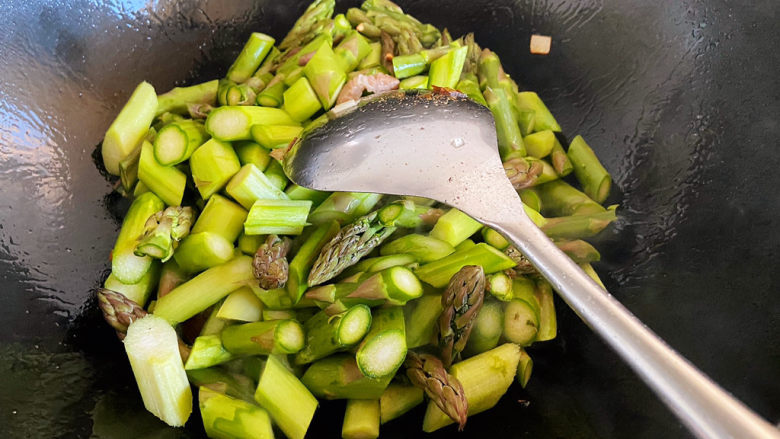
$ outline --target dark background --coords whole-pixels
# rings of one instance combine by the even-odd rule
[[[710,376],[773,423],[780,421],[780,306],[777,301],[780,208],[777,141],[780,110],[777,73],[779,65],[778,1],[761,0],[739,5],[724,1],[649,2],[638,0],[401,1],[407,11],[456,35],[473,30],[479,43],[498,52],[508,72],[524,86],[540,93],[569,137],[582,133],[613,175],[620,220],[598,238],[604,261],[596,266],[610,291],[650,327]],[[169,429],[144,412],[120,343],[100,320],[92,292],[109,267],[108,256],[125,206],[94,165],[92,154],[112,119],[139,81],[148,79],[161,93],[173,86],[221,77],[251,31],[262,31],[280,38],[305,6],[303,2],[255,1],[0,1],[0,428],[6,437],[197,437],[201,431],[195,416],[186,430]],[[528,389],[512,389],[495,410],[471,418],[463,437],[688,437],[688,433],[602,342],[559,302],[559,338],[531,350],[536,364]],[[340,433],[342,402],[318,410],[312,437],[335,437]],[[383,427],[383,437],[421,437],[421,412]],[[534,31],[553,36],[552,54],[545,57],[528,55],[528,40]],[[429,437],[445,437],[455,433],[451,427]],[[339,2],[341,11],[356,2]]]

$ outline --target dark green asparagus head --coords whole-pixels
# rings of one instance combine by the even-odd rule
[[[441,360],[436,356],[426,353],[418,353],[414,351],[409,351],[405,360],[406,374],[413,385],[424,390],[430,399],[446,414],[459,425],[459,431],[463,430],[467,419],[468,405],[462,385],[456,378],[448,373]]]
[[[269,235],[264,243],[258,249],[254,257],[253,262],[254,274],[258,281],[260,287],[267,290],[270,290],[283,287],[287,282],[289,274],[289,268],[288,261],[286,256],[290,249],[292,241],[286,237],[281,238],[276,235]]]
[[[514,188],[520,190],[534,185],[538,177],[542,173],[543,167],[541,161],[535,161],[531,162],[520,156],[505,159],[503,164],[506,174]]]
[[[105,319],[117,332],[120,338],[124,338],[128,328],[131,323],[136,320],[144,317],[148,314],[142,307],[122,294],[112,290],[102,288],[98,290],[98,304],[103,313]]]
[[[450,366],[464,349],[470,335],[474,321],[484,300],[485,288],[485,278],[484,271],[481,266],[472,265],[464,267],[452,277],[442,297],[442,304],[443,310],[440,316],[438,328],[439,332],[439,343],[442,359],[446,367]]]

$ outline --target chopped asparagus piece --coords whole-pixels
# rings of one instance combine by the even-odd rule
[[[301,77],[290,86],[283,94],[283,110],[289,114],[294,121],[301,122],[309,118],[322,108],[321,104],[315,91],[307,78]]]
[[[518,109],[533,110],[535,114],[534,129],[535,132],[550,130],[556,132],[560,132],[561,128],[546,106],[535,92],[525,91],[516,94],[515,98]]]
[[[268,199],[256,200],[250,210],[244,225],[244,232],[250,235],[270,234],[299,235],[302,231],[304,226],[308,224],[306,221],[312,202],[307,200],[284,200],[280,199],[274,200]]]
[[[435,341],[438,320],[442,311],[441,296],[434,294],[429,295],[425,295],[408,303],[404,308],[406,340],[408,349],[411,349],[430,344]]]
[[[200,387],[206,387],[216,392],[254,404],[255,381],[239,373],[229,371],[222,367],[218,366],[207,368],[186,370],[187,376],[193,386]]]
[[[428,88],[433,88],[434,86],[443,87],[454,89],[459,81],[468,50],[468,47],[464,46],[449,51],[446,55],[442,56],[431,63],[430,67]]]
[[[591,264],[587,263],[578,264],[582,270],[598,284],[601,288],[606,289],[606,288],[596,272],[593,268]]]
[[[439,218],[435,225],[430,233],[431,237],[447,242],[454,247],[471,236],[482,228],[481,224],[464,213],[458,210],[453,208]]]
[[[276,356],[270,356],[260,376],[255,398],[260,405],[268,411],[274,421],[289,439],[303,439],[305,435],[318,404],[314,396],[281,362]]]
[[[518,365],[517,369],[516,378],[521,387],[525,388],[527,384],[530,379],[533,367],[533,361],[531,357],[525,352],[527,351],[521,349],[521,356]]]
[[[376,399],[380,397],[392,379],[392,375],[377,379],[367,377],[360,371],[353,355],[345,354],[335,354],[314,362],[305,372],[301,380],[315,396],[328,399]]]
[[[243,230],[243,225],[246,219],[247,211],[237,204],[218,194],[214,194],[209,199],[206,205],[193,226],[191,233],[196,234],[206,232],[217,234],[221,236],[227,241],[231,243],[235,241]]]
[[[573,165],[574,174],[588,196],[598,203],[603,203],[606,199],[609,193],[611,185],[611,177],[592,150],[582,137],[578,135],[572,141],[569,147],[568,153],[568,157]]]
[[[102,144],[101,150],[103,161],[107,171],[113,175],[119,175],[119,162],[126,158],[141,142],[147,134],[158,106],[157,96],[153,87],[148,82],[142,82],[136,88],[107,131]]]
[[[545,341],[554,339],[557,334],[557,319],[554,304],[553,294],[551,285],[543,279],[539,279],[536,283],[536,287],[534,292],[534,296],[539,305],[539,327],[536,339],[538,341]]]
[[[277,187],[254,165],[250,163],[243,166],[238,173],[233,176],[226,186],[226,192],[246,209],[251,210],[256,201],[261,200],[288,200],[287,195]]]
[[[186,120],[176,121],[166,125],[158,132],[154,142],[154,157],[161,165],[168,166],[179,164],[187,160],[195,150],[198,147],[208,138],[202,123],[194,120]]]
[[[260,171],[264,171],[271,161],[268,149],[265,148],[253,141],[238,141],[234,143],[234,149],[242,166],[249,164],[255,165]]]
[[[199,394],[199,405],[205,431],[209,438],[233,438],[270,439],[274,438],[271,421],[267,411],[258,406],[220,393],[205,387],[200,387]]]
[[[137,283],[133,284],[127,284],[123,283],[114,276],[113,273],[109,275],[104,284],[104,288],[120,293],[129,299],[143,306],[147,303],[151,294],[157,286],[158,279],[160,278],[160,264],[154,261],[149,269]]]
[[[374,439],[379,436],[380,416],[380,403],[378,399],[372,399],[368,400],[362,399],[351,399],[347,401],[344,419],[342,429],[342,439]]]
[[[181,269],[186,272],[191,273],[197,272],[226,263],[234,257],[234,249],[233,244],[218,234],[209,232],[203,232],[190,235],[181,242],[174,254],[174,258]]]
[[[504,325],[503,336],[506,340],[521,346],[526,346],[535,340],[539,329],[539,322],[538,315],[530,303],[519,299],[513,299],[506,304],[504,308]]]
[[[372,321],[370,309],[366,306],[358,304],[341,313],[332,316],[323,311],[317,313],[304,324],[306,339],[305,346],[295,357],[295,364],[304,364],[312,362],[356,344],[368,333]]]
[[[379,400],[380,412],[380,422],[383,424],[399,417],[423,402],[424,394],[423,390],[417,387],[392,382],[382,394]]]
[[[437,261],[431,262],[418,268],[415,273],[419,279],[434,287],[439,288],[446,286],[452,276],[462,268],[467,265],[481,265],[487,275],[516,266],[515,262],[498,250],[484,243],[479,243],[472,247],[454,253]]]
[[[359,369],[366,377],[378,379],[388,376],[393,376],[404,360],[407,351],[403,310],[397,306],[375,310],[372,320],[371,329],[359,346],[356,355],[356,361]]]
[[[227,73],[226,78],[231,81],[239,83],[246,81],[254,74],[274,45],[275,39],[267,35],[257,32],[253,32],[232,65],[230,67]]]
[[[330,195],[328,192],[317,191],[293,184],[288,187],[285,192],[290,199],[295,200],[308,200],[313,202],[312,206],[316,208],[319,205]]]
[[[163,319],[152,314],[130,323],[124,342],[125,349],[146,409],[170,426],[184,426],[192,410],[192,395],[179,351],[178,338],[174,329]]]
[[[212,195],[222,189],[228,182],[240,169],[240,163],[235,152],[230,144],[214,139],[210,139],[196,150],[191,156],[189,162],[194,182],[203,199],[208,199]],[[232,108],[230,107],[220,107],[223,108]]]
[[[410,234],[385,244],[381,248],[380,254],[384,255],[401,254],[408,254],[414,256],[417,261],[421,263],[431,262],[447,256],[455,251],[454,247],[447,242],[433,237],[416,234]]]
[[[189,356],[185,365],[185,370],[201,369],[210,367],[227,362],[235,358],[235,356],[223,348],[219,335],[201,335],[195,339]]]
[[[163,94],[157,96],[157,108],[154,116],[158,116],[168,112],[183,115],[188,115],[188,105],[206,104],[214,106],[216,103],[216,97],[219,80],[215,80],[206,82],[186,87],[176,87]]]
[[[293,140],[301,135],[303,128],[295,125],[254,125],[251,129],[251,136],[256,142],[265,148],[269,149],[282,148],[286,148]]]
[[[554,216],[585,215],[604,212],[605,208],[583,193],[562,180],[555,180],[536,187],[534,188],[540,199],[544,210],[545,215]]]
[[[264,173],[273,186],[283,191],[289,182],[289,180],[284,172],[281,162],[275,160],[271,162],[271,163],[265,171]]]
[[[465,348],[464,353],[468,356],[473,356],[487,351],[496,347],[503,332],[504,320],[504,310],[501,302],[494,300],[486,300],[476,317],[472,331]]]
[[[182,200],[186,184],[187,178],[186,174],[174,167],[164,166],[158,163],[154,156],[154,148],[149,142],[144,141],[141,148],[138,170],[138,177],[149,189],[163,200],[168,206],[179,206]]]
[[[366,193],[340,192],[335,192],[331,194],[310,214],[309,221],[314,224],[322,224],[332,220],[335,220],[342,224],[346,224],[352,222],[360,216],[367,214],[378,203],[382,196],[378,194]]]
[[[255,295],[249,287],[242,287],[227,296],[217,312],[217,317],[222,319],[246,322],[255,322],[261,319],[263,308],[262,302]]]
[[[296,320],[274,320],[270,321],[255,322],[230,326],[224,329],[221,334],[222,343],[226,350],[237,355],[253,355],[286,354],[296,353],[302,349],[304,344],[304,335],[302,326]]]
[[[308,280],[310,269],[319,255],[322,249],[339,231],[339,224],[335,221],[331,221],[322,224],[315,229],[313,233],[309,236],[298,250],[295,256],[289,264],[289,277],[286,287],[290,298],[293,304],[299,302],[308,285]]]
[[[488,244],[500,250],[505,250],[510,244],[501,234],[494,230],[485,226],[482,230],[483,241]]]
[[[500,272],[489,275],[487,279],[487,289],[493,297],[501,301],[508,301],[512,299],[513,295],[513,283],[511,278],[503,272]]]
[[[128,284],[138,283],[150,269],[153,259],[147,256],[136,256],[134,252],[137,241],[144,231],[146,222],[150,216],[163,209],[164,205],[162,200],[149,191],[135,199],[127,212],[112,252],[112,274],[118,281]]]
[[[523,139],[528,155],[538,158],[542,158],[547,156],[551,153],[555,143],[557,140],[553,131],[549,130],[542,130],[544,131],[539,131],[526,135]]]
[[[338,95],[346,81],[346,75],[339,62],[330,45],[322,44],[317,50],[313,56],[305,66],[303,72],[317,95],[322,107],[326,110],[330,109],[334,104]]]
[[[372,275],[361,281],[356,288],[340,300],[347,305],[354,302],[375,305],[386,303],[392,305],[403,305],[410,300],[420,297],[423,293],[422,285],[412,271],[402,266],[394,266]]]

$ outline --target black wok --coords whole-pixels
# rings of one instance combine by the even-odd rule
[[[780,112],[778,2],[759,0],[743,6],[723,1],[646,2],[639,0],[458,1],[401,1],[410,13],[458,35],[473,29],[479,43],[498,52],[511,75],[544,98],[568,135],[583,134],[614,176],[620,221],[597,238],[604,259],[597,266],[609,290],[642,320],[712,378],[771,422],[780,420],[780,306],[775,293],[780,290],[778,212]],[[95,167],[93,151],[114,115],[138,82],[146,78],[161,92],[179,84],[221,77],[251,31],[260,30],[281,38],[307,2],[237,1],[0,1],[0,332],[0,431],[7,437],[198,437],[203,433],[195,416],[184,430],[168,429],[144,411],[120,344],[101,320],[92,294],[109,269],[108,255],[127,202],[110,193],[112,186]],[[494,410],[471,418],[462,437],[686,437],[690,435],[645,386],[560,302],[558,339],[531,349],[536,365],[528,389],[513,388]],[[338,437],[344,403],[325,403],[316,416],[311,437]],[[382,437],[420,437],[420,411],[383,427]],[[544,58],[527,53],[531,32],[553,35],[552,53]],[[449,437],[453,428],[429,437]],[[339,2],[341,10],[357,2]]]

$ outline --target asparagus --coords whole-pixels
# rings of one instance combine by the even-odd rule
[[[536,184],[543,169],[541,162],[537,161],[531,161],[514,154],[509,154],[503,163],[504,170],[510,182],[516,190],[521,190],[527,188]]]
[[[286,290],[281,288],[280,289],[266,290],[262,289],[255,285],[249,286],[252,288],[253,292],[261,301],[263,303],[264,309],[283,310],[291,308],[294,304],[288,295]]]
[[[178,347],[178,338],[174,329],[163,319],[153,315],[148,315],[131,323],[128,328],[124,343],[125,349],[146,409],[170,426],[184,426],[192,410],[192,396]]]
[[[407,347],[411,349],[430,344],[435,340],[438,320],[442,311],[441,296],[434,294],[424,296],[410,302],[403,308],[405,320],[406,338]]]
[[[458,210],[453,208],[439,218],[430,234],[431,237],[444,241],[453,246],[456,246],[478,231],[482,226],[481,224],[464,213]]]
[[[154,314],[165,319],[172,324],[177,324],[188,319],[198,313],[206,309],[240,287],[254,281],[251,264],[252,260],[249,256],[238,256],[226,263],[209,269],[179,286],[157,301]]]
[[[516,247],[512,246],[508,246],[504,251],[505,254],[516,263],[516,266],[512,268],[509,272],[515,275],[520,274],[525,274],[536,273],[536,269],[531,263]]]
[[[148,188],[162,199],[168,206],[179,206],[182,200],[187,180],[186,174],[176,168],[160,165],[154,157],[154,148],[149,142],[144,141],[141,147],[138,169],[138,177]]]
[[[489,49],[485,48],[479,55],[477,62],[477,71],[478,71],[480,87],[484,90],[488,88],[495,89],[499,88],[499,76],[502,69],[500,61],[497,55]]]
[[[275,125],[255,125],[250,129],[252,138],[259,144],[268,149],[282,148],[286,148],[293,140],[301,135],[303,128],[299,126]]]
[[[411,270],[402,266],[394,266],[372,275],[361,281],[355,289],[347,295],[340,299],[343,304],[362,303],[370,305],[388,304],[401,306],[410,300],[420,297],[423,293],[422,285]]]
[[[582,137],[578,135],[572,141],[569,147],[568,156],[573,165],[574,172],[577,179],[583,187],[585,193],[591,198],[598,203],[603,203],[608,196],[611,185],[611,176],[602,165],[591,148],[587,144]]]
[[[481,232],[484,242],[500,250],[504,250],[510,245],[508,241],[500,234],[496,231],[492,229],[484,226]]]
[[[120,293],[129,299],[142,305],[147,303],[152,292],[155,288],[160,277],[160,264],[156,263],[152,263],[151,267],[137,283],[133,284],[126,284],[121,282],[112,274],[109,275],[104,284],[104,288]]]
[[[531,357],[527,354],[525,350],[521,349],[521,356],[518,365],[517,369],[516,378],[521,387],[525,388],[530,378],[532,372],[533,366],[533,361]]]
[[[357,68],[359,70],[363,70],[375,67],[381,64],[382,47],[380,42],[373,42],[369,44],[369,51],[365,57],[361,60]],[[361,24],[356,27],[358,31],[367,36],[371,36],[366,34],[361,28],[362,25],[365,30],[365,24]],[[377,33],[377,38],[380,33]]]
[[[514,108],[515,115],[519,125],[520,131],[523,136],[528,136],[534,132],[536,116],[535,111],[528,109],[518,109],[515,104],[513,110]]]
[[[257,32],[253,32],[244,46],[238,56],[228,70],[226,78],[232,81],[239,83],[246,81],[251,77],[260,66],[266,56],[274,45],[275,39],[267,35]]]
[[[573,170],[573,166],[566,152],[558,140],[557,139],[551,151],[550,158],[553,167],[558,175],[562,177],[570,174]]]
[[[192,120],[181,120],[166,125],[158,132],[154,142],[154,156],[159,163],[166,166],[175,165],[185,161],[189,158],[196,148],[202,144],[208,137],[202,123]]]
[[[454,421],[459,423],[459,432],[465,427],[468,409],[468,403],[466,399],[464,390],[459,380],[448,373],[442,361],[434,355],[410,351],[405,362],[407,376],[414,385],[424,390],[428,397],[436,406]]]
[[[322,44],[303,69],[303,73],[309,81],[319,100],[322,107],[326,110],[330,109],[334,104],[338,95],[346,81],[346,75],[339,62],[330,45]]]
[[[541,201],[545,214],[553,216],[586,215],[605,212],[604,208],[584,193],[576,189],[567,183],[561,180],[555,180],[536,187],[535,190]]]
[[[208,115],[214,108],[214,106],[210,104],[187,104],[187,112],[192,119],[207,119]]]
[[[246,221],[247,211],[237,204],[218,194],[214,194],[209,199],[191,230],[192,234],[207,232],[222,236],[226,241],[231,243],[235,241],[243,229],[243,223]]]
[[[486,300],[476,317],[471,334],[464,350],[464,354],[470,357],[495,348],[498,344],[503,331],[504,321],[504,310],[501,302],[494,300]]]
[[[289,264],[289,275],[286,287],[290,299],[292,303],[297,303],[301,298],[308,285],[308,279],[311,267],[320,253],[323,247],[339,232],[339,224],[335,221],[331,221],[322,224],[317,227],[298,250],[295,256]]]
[[[525,156],[525,148],[520,130],[509,100],[504,90],[500,88],[487,87],[484,91],[484,97],[489,108],[494,115],[498,137],[499,149],[502,157],[507,155],[512,152],[517,151],[521,156]]]
[[[176,87],[165,93],[157,96],[157,108],[155,112],[156,117],[168,112],[177,114],[188,115],[188,106],[201,104],[216,105],[216,97],[219,80],[210,81],[186,87]]]
[[[351,31],[344,37],[337,47],[333,49],[340,67],[342,71],[349,72],[355,69],[363,58],[370,52],[370,44],[366,38],[356,31]]]
[[[286,188],[285,192],[290,199],[295,200],[307,200],[312,201],[312,206],[316,208],[318,206],[329,196],[328,192],[319,191],[306,188],[294,184]]]
[[[515,97],[516,105],[519,109],[534,110],[534,131],[551,130],[555,132],[560,132],[561,130],[560,126],[542,101],[535,92],[526,91],[518,93]]]
[[[126,157],[119,162],[119,174],[123,189],[127,192],[131,191],[138,180],[138,172],[141,150],[141,146],[139,145]],[[150,131],[154,130],[150,127]]]
[[[314,224],[322,224],[332,220],[335,220],[342,224],[350,223],[359,217],[366,214],[378,203],[382,196],[378,194],[366,193],[344,192],[335,192],[330,195],[310,214],[309,221]]]
[[[338,275],[346,268],[352,265],[382,243],[388,236],[394,232],[395,228],[386,226],[378,219],[379,213],[375,211],[358,219],[354,222],[345,226],[323,247],[308,276],[308,284],[312,286],[320,284]]]
[[[494,248],[484,243],[480,243],[472,247],[454,253],[439,260],[423,265],[416,270],[415,273],[419,279],[434,287],[439,288],[446,286],[452,276],[462,268],[468,265],[477,265],[481,266],[486,274],[502,271],[513,267],[517,264],[510,258]]]
[[[257,96],[256,101],[257,104],[264,107],[280,107],[283,101],[283,94],[286,89],[286,85],[283,80],[285,76],[281,74],[277,74]]]
[[[146,135],[154,118],[158,103],[156,93],[153,87],[147,82],[142,82],[136,88],[107,131],[102,144],[101,151],[103,162],[108,173],[114,175],[119,175],[119,162],[128,156],[141,142]]]
[[[289,180],[284,172],[283,166],[280,161],[274,160],[269,166],[264,173],[271,183],[272,185],[283,191],[289,182]]]
[[[395,76],[400,79],[408,78],[423,73],[429,67],[425,57],[419,53],[415,53],[413,54],[394,56],[392,59],[392,63],[394,75]]]
[[[527,135],[522,138],[528,155],[538,158],[542,158],[548,156],[552,151],[557,140],[553,131],[549,130],[541,130]]]
[[[537,193],[534,188],[525,188],[518,192],[522,202],[527,206],[537,212],[540,212],[542,209],[542,204],[541,199]]]
[[[537,279],[536,286],[534,293],[534,297],[539,305],[539,328],[536,341],[545,341],[555,339],[557,332],[557,321],[554,304],[552,289],[551,285],[546,281],[542,279]]]
[[[521,346],[526,346],[536,339],[539,328],[539,321],[538,314],[531,303],[520,299],[513,299],[504,306],[504,319],[503,338],[510,342],[514,343]]]
[[[376,379],[365,376],[360,370],[353,355],[345,354],[335,354],[314,362],[306,371],[300,380],[315,396],[328,399],[375,399],[379,398],[392,380],[392,375],[388,375],[382,378]]]
[[[271,320],[230,326],[224,329],[220,335],[222,344],[227,351],[236,355],[253,355],[286,354],[296,353],[302,349],[304,344],[304,335],[302,326],[296,320]]]
[[[307,225],[306,219],[311,207],[311,201],[305,200],[276,200],[265,199],[255,201],[250,210],[244,225],[244,232],[250,235],[267,234],[278,234],[297,235],[301,233],[305,225]]]
[[[312,30],[320,20],[327,19],[331,17],[333,13],[335,5],[335,0],[315,0],[309,5],[304,13],[298,19],[285,37],[279,45],[280,50],[286,50],[294,47],[300,44],[307,34],[310,34]]]
[[[238,238],[237,244],[237,248],[242,252],[247,255],[253,256],[266,239],[266,237],[262,235],[248,235],[242,232]]]
[[[521,349],[515,344],[507,343],[488,351],[455,364],[450,371],[451,375],[459,380],[464,390],[468,404],[468,415],[473,415],[486,410],[494,406],[512,383],[521,355]],[[423,423],[423,431],[432,432],[453,422],[451,418],[439,409],[434,402],[429,402]]]
[[[584,263],[596,262],[600,260],[600,254],[597,249],[587,242],[582,240],[572,240],[570,241],[557,241],[556,246],[570,257],[575,262],[579,264]]]
[[[367,306],[358,304],[338,314],[331,316],[322,310],[305,322],[304,329],[306,339],[303,349],[295,355],[295,364],[305,364],[310,363],[347,348],[356,344],[365,336],[371,326],[371,312]]]
[[[240,164],[243,166],[248,164],[252,164],[257,167],[259,171],[264,171],[271,161],[271,158],[268,150],[257,143],[253,141],[239,141],[234,143],[234,149],[239,159]]]
[[[307,78],[301,77],[291,85],[283,94],[283,102],[282,109],[295,121],[300,122],[309,118],[319,111],[322,107],[317,94]]]
[[[147,219],[152,215],[163,208],[163,202],[153,193],[149,192],[141,195],[133,201],[125,217],[112,253],[112,274],[118,281],[128,284],[134,284],[139,282],[151,267],[153,259],[147,256],[136,256],[134,252],[137,241],[144,231]]]
[[[185,370],[203,369],[224,363],[233,360],[235,356],[223,348],[219,335],[203,335],[196,338],[194,342],[189,356],[185,364]]]
[[[254,273],[258,281],[260,287],[267,290],[270,289],[280,288],[284,286],[289,275],[289,268],[287,258],[287,254],[290,250],[291,242],[290,238],[280,238],[276,235],[271,234],[267,237],[266,242],[259,247],[254,255],[253,262]]]
[[[225,189],[228,194],[242,205],[246,209],[251,210],[256,201],[263,200],[287,200],[288,198],[286,194],[273,184],[273,182],[254,165],[250,163],[243,166],[230,180],[227,184]]]
[[[457,252],[466,250],[476,246],[476,244],[473,240],[469,239],[466,239],[455,247],[455,251]]]
[[[606,288],[596,272],[593,268],[591,264],[587,263],[580,263],[579,265],[582,270],[590,277],[600,286],[604,289]]]
[[[296,313],[291,309],[264,309],[262,319],[263,321],[282,320],[290,320],[296,318]]]
[[[437,59],[431,63],[429,73],[429,80],[428,87],[433,88],[434,86],[443,87],[454,89],[458,84],[465,61],[467,55],[468,47],[463,46],[451,50],[445,55]]]
[[[289,439],[303,439],[316,409],[318,404],[314,396],[284,365],[277,356],[270,356],[267,361],[259,378],[258,386],[255,395],[255,400],[268,411],[274,421]]]
[[[440,39],[441,34],[435,27],[429,24],[422,24],[416,19],[404,13],[400,7],[392,2],[387,0],[367,0],[360,7],[366,11],[366,16],[370,18],[376,26],[384,30],[392,35],[397,35],[404,29],[411,31],[418,37],[422,45],[426,47],[431,47],[436,41]]]
[[[222,367],[217,366],[208,368],[186,370],[187,376],[192,385],[198,387],[205,387],[218,393],[242,400],[246,402],[255,403],[254,398],[255,387],[256,385],[253,379],[236,372],[229,371]]]
[[[231,438],[236,437],[258,439],[274,439],[271,421],[267,411],[258,406],[214,391],[206,387],[199,387],[199,405],[205,431],[208,437],[217,438]]]
[[[209,113],[205,123],[205,129],[214,139],[224,141],[247,140],[251,139],[250,127],[258,124],[275,125],[296,125],[296,123],[286,112],[279,109],[273,108],[250,106],[224,106],[215,109]]]
[[[401,254],[408,254],[414,256],[416,261],[423,263],[430,262],[440,259],[454,252],[454,247],[447,242],[428,236],[416,234],[409,234],[388,243],[382,246],[380,254],[384,255]]]
[[[506,274],[502,272],[492,274],[487,277],[487,283],[486,287],[492,296],[501,301],[508,301],[512,299],[513,292],[512,291],[512,279]]]
[[[218,308],[216,317],[226,320],[248,322],[255,322],[261,320],[263,310],[263,305],[260,300],[249,287],[242,287],[229,294]]]
[[[166,295],[179,285],[188,279],[186,272],[180,268],[174,258],[162,264],[162,268],[157,285],[157,295],[158,299]]]
[[[195,185],[203,199],[207,199],[217,192],[221,190],[228,182],[240,169],[240,164],[235,152],[230,144],[212,138],[201,146],[191,155],[189,163]],[[234,108],[232,107],[220,107],[223,108]]]
[[[137,256],[149,256],[153,258],[159,259],[163,262],[169,260],[173,255],[174,249],[178,242],[189,234],[194,214],[194,210],[190,207],[169,207],[164,210],[156,213],[149,217],[145,225],[145,230],[134,250]]]
[[[404,317],[402,308],[396,307],[389,307],[376,310],[372,317],[371,328],[358,347],[355,358],[359,369],[366,377],[378,379],[388,376],[392,377],[403,362],[407,352]]]
[[[347,401],[344,419],[342,429],[342,439],[374,439],[379,436],[380,416],[380,403],[378,399],[371,399],[367,400],[361,399],[351,399]]]
[[[476,77],[473,73],[466,73],[461,76],[460,80],[456,85],[455,89],[464,93],[471,99],[487,107],[487,103],[483,95]]]
[[[174,258],[179,266],[184,272],[191,273],[197,272],[226,263],[234,257],[234,249],[233,244],[218,234],[209,232],[204,232],[190,235],[181,242],[174,254]]]
[[[547,218],[541,228],[551,239],[574,239],[585,238],[594,236],[600,232],[612,222],[616,220],[615,208],[613,205],[604,212],[585,215],[574,215],[565,217]]]
[[[484,300],[485,284],[485,278],[484,271],[481,266],[469,265],[460,269],[450,280],[446,290],[442,295],[442,313],[439,318],[438,325],[439,346],[445,367],[449,367],[459,356],[465,347],[469,337],[475,320]]]
[[[428,85],[429,77],[426,75],[418,75],[416,76],[412,76],[402,80],[399,84],[399,88],[403,90],[420,89],[427,89]]]
[[[380,256],[372,258],[367,258],[362,260],[348,269],[343,273],[346,275],[353,275],[359,273],[373,273],[397,266],[407,266],[414,263],[416,259],[414,256],[406,254],[389,254],[391,255]]]
[[[383,393],[379,400],[380,414],[380,423],[383,424],[399,417],[423,402],[424,395],[423,390],[417,387],[396,383],[391,383]]]
[[[116,330],[120,339],[124,339],[130,324],[136,320],[143,318],[148,314],[137,302],[127,297],[122,293],[106,288],[100,288],[97,293],[99,306],[107,323]]]

